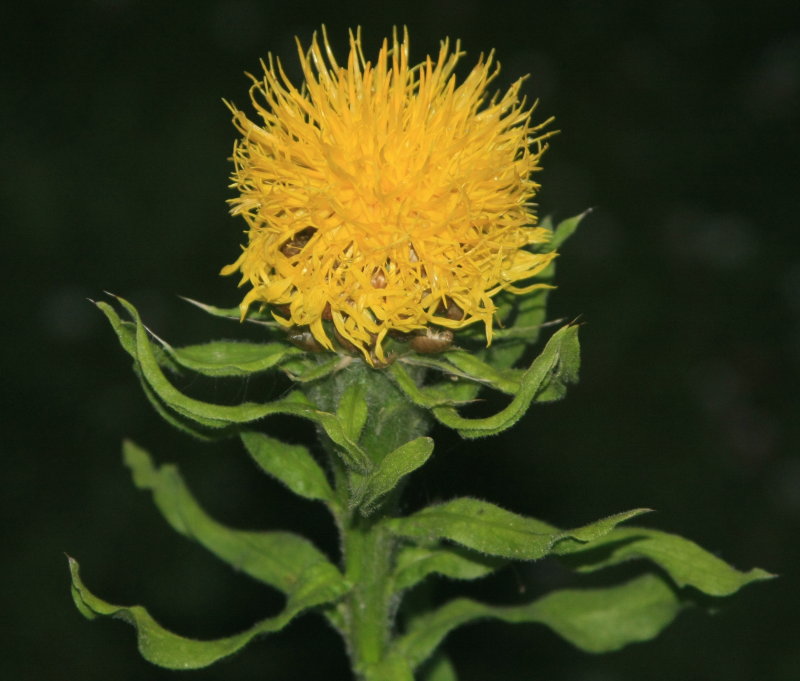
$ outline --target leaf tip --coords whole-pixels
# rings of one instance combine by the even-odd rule
[[[774,573],[768,571],[761,568],[753,568],[746,574],[750,581],[766,581],[776,579],[780,577],[781,575]]]
[[[129,468],[132,474],[134,484],[137,488],[144,489],[151,487],[151,479],[155,472],[152,459],[148,452],[129,439],[124,439],[122,446],[122,452],[124,465]]]

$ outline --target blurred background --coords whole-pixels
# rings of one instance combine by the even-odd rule
[[[800,26],[797,2],[494,2],[430,0],[426,3],[90,0],[22,3],[3,9],[0,78],[3,299],[3,519],[8,531],[3,562],[3,667],[6,678],[96,681],[174,678],[138,658],[132,629],[123,623],[83,620],[70,601],[65,551],[79,559],[86,584],[110,602],[144,604],[163,625],[199,638],[229,634],[278,609],[282,601],[169,530],[145,494],[134,489],[119,454],[121,437],[132,437],[162,461],[176,461],[208,511],[232,525],[302,531],[331,553],[337,550],[326,515],[259,474],[235,444],[203,445],[174,432],[150,409],[111,330],[89,301],[113,290],[136,303],[151,329],[175,344],[246,335],[252,330],[206,317],[179,299],[177,293],[227,307],[239,302],[235,282],[216,273],[236,257],[245,223],[227,216],[229,156],[235,134],[222,98],[247,106],[248,72],[271,50],[296,74],[293,35],[306,41],[322,22],[342,54],[348,27],[362,25],[368,56],[395,24],[409,26],[414,62],[433,52],[444,35],[463,39],[467,65],[494,47],[503,66],[498,88],[529,72],[524,90],[561,131],[545,157],[539,212],[562,218],[595,207],[561,257],[551,316],[584,319],[582,381],[564,402],[531,410],[523,423],[500,439],[464,445],[442,432],[430,466],[415,476],[412,504],[469,494],[567,527],[639,505],[658,509],[646,522],[691,538],[743,570],[757,565],[782,575],[719,604],[718,612],[687,611],[657,640],[602,657],[578,653],[542,627],[479,623],[454,633],[445,644],[464,681],[543,679],[558,681],[800,679],[797,614],[800,603],[800,459],[797,454],[800,317],[800,242],[797,235],[800,78]],[[347,680],[347,662],[334,632],[308,616],[214,667],[190,675],[195,680]],[[533,598],[555,579],[544,563],[506,571],[464,591],[497,603]],[[271,388],[268,384],[209,384],[210,398],[240,399]],[[268,432],[300,442],[309,427],[288,418],[265,421]]]

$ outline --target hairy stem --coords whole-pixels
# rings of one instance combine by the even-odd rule
[[[396,602],[392,592],[390,576],[396,540],[377,523],[373,520],[354,515],[346,528],[343,540],[345,576],[354,586],[347,598],[345,635],[354,670],[359,678],[365,681],[372,678],[370,670],[382,661],[388,649],[393,632]]]
[[[387,531],[382,521],[396,512],[402,484],[398,486],[383,499],[371,515],[366,516],[354,505],[353,486],[364,475],[348,469],[346,461],[337,450],[337,446],[319,429],[320,442],[327,455],[338,500],[338,511],[334,513],[340,534],[344,578],[354,587],[337,607],[337,626],[345,640],[357,681],[406,681],[411,679],[410,672],[392,671],[386,663],[395,627],[395,617],[400,598],[393,589],[393,571],[398,539]],[[406,399],[385,372],[355,362],[340,371],[308,388],[308,395],[319,408],[335,414],[343,396],[350,386],[360,386],[368,416],[357,439],[373,466],[377,467],[387,454],[405,443],[426,433],[432,425],[429,416]],[[420,372],[415,378],[421,382],[422,376]]]

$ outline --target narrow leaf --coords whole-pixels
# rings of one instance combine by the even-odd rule
[[[449,406],[463,403],[464,399],[460,399],[454,394],[459,388],[459,383],[433,385],[429,386],[418,386],[399,361],[385,368],[398,387],[408,398],[413,404],[425,408],[432,408],[440,406]],[[474,396],[470,390],[469,400]]]
[[[469,439],[493,435],[503,431],[515,424],[524,414],[533,401],[550,401],[561,398],[565,393],[567,384],[577,381],[579,365],[578,326],[571,325],[562,328],[552,336],[541,353],[522,377],[519,391],[508,406],[493,416],[482,418],[464,418],[452,407],[434,407],[433,415],[443,424],[457,430],[462,437]]]
[[[370,512],[377,500],[392,490],[399,482],[403,478],[424,464],[428,459],[433,451],[434,445],[433,439],[429,437],[420,437],[402,445],[385,456],[373,472],[364,477],[360,487],[353,493],[353,505],[361,505],[362,511],[366,514]]]
[[[509,320],[507,315],[500,315],[508,324],[506,328],[497,330],[496,334],[497,342],[481,353],[489,364],[499,369],[503,369],[513,366],[525,352],[526,347],[537,341],[541,331],[547,324],[547,304],[550,293],[554,287],[550,284],[555,279],[556,265],[554,261],[536,277],[536,281],[546,285],[524,296],[514,296],[509,294],[506,305],[500,296],[499,304],[515,312]],[[548,216],[541,221],[540,226],[553,232],[550,241],[539,248],[540,252],[551,252],[558,249],[576,230],[580,222],[588,212],[563,221],[554,229],[552,225],[552,219]]]
[[[471,580],[483,577],[506,565],[508,560],[474,552],[459,546],[437,545],[431,547],[412,545],[406,545],[400,549],[397,556],[394,579],[395,589],[399,591],[410,588],[417,584],[433,573],[454,579]]]
[[[401,536],[426,541],[445,539],[482,553],[520,560],[535,560],[550,554],[556,544],[565,540],[585,541],[584,537],[593,538],[611,530],[616,524],[645,511],[637,510],[613,516],[574,530],[560,530],[536,519],[521,516],[484,501],[468,498],[460,498],[445,503],[427,507],[410,516],[385,521],[390,530]]]
[[[115,310],[108,304],[101,301],[94,304],[102,311],[109,321],[119,340],[122,347],[135,361],[138,361],[136,345],[136,325],[131,322],[122,320]],[[154,347],[153,350],[154,357],[159,365],[174,372],[178,372],[180,367],[164,352],[158,347]]]
[[[336,567],[306,539],[286,532],[263,532],[234,530],[215,521],[202,510],[186,487],[176,468],[168,464],[156,469],[146,451],[131,442],[125,442],[123,452],[126,465],[131,469],[136,487],[152,492],[155,503],[165,518],[176,531],[196,541],[227,563],[256,579],[280,590],[290,597],[301,594],[316,604],[335,600],[347,590],[344,579]]]
[[[759,568],[744,572],[737,570],[691,541],[679,536],[656,530],[636,527],[614,528],[602,537],[582,546],[559,545],[557,551],[571,554],[563,556],[563,561],[572,568],[582,572],[589,572],[634,559],[647,559],[662,567],[678,587],[691,586],[706,594],[713,596],[726,596],[734,593],[749,583],[769,579],[775,576]]]
[[[279,615],[262,620],[249,629],[232,636],[214,640],[203,641],[179,636],[160,626],[142,606],[122,606],[110,604],[91,593],[80,578],[78,562],[69,557],[73,599],[80,612],[90,619],[100,616],[106,616],[124,620],[136,628],[139,651],[144,658],[153,664],[170,669],[181,670],[203,668],[239,650],[257,635],[278,631],[283,628],[297,615],[304,610],[317,604],[312,594],[290,598],[285,608]]]
[[[186,418],[169,409],[160,399],[141,374],[140,370],[135,365],[135,372],[145,395],[158,414],[169,424],[181,431],[203,441],[213,441],[230,436],[229,429],[213,426],[209,428],[204,426],[196,420]]]
[[[447,375],[449,382],[443,382],[435,386],[424,386],[423,391],[433,388],[438,396],[439,404],[447,404],[455,406],[473,401],[486,382],[462,371],[450,362],[432,355],[415,354],[403,356],[399,361],[406,366],[423,367],[427,369],[434,369]]]
[[[371,463],[368,456],[358,444],[350,438],[338,416],[325,412],[317,412],[316,419],[321,425],[330,439],[339,446],[337,451],[342,457],[345,464],[349,467],[361,473],[365,473],[371,469]]]
[[[567,239],[573,235],[584,218],[592,212],[591,208],[582,213],[562,221],[558,225],[555,229],[551,238],[547,245],[549,251],[558,250]]]
[[[352,442],[358,442],[367,419],[368,411],[365,396],[365,387],[362,383],[354,382],[347,386],[340,399],[337,411],[337,415],[342,425],[343,432]]]
[[[156,353],[164,351],[152,344],[135,308],[122,298],[117,298],[133,318],[136,326],[135,358],[142,375],[162,403],[182,416],[195,421],[208,428],[224,428],[233,424],[248,423],[273,414],[288,414],[305,417],[316,421],[320,421],[320,413],[313,406],[293,398],[291,394],[283,399],[263,404],[247,402],[232,406],[209,403],[186,396],[171,384],[161,370]]]
[[[241,432],[241,438],[247,450],[255,461],[264,471],[284,484],[294,493],[305,498],[333,503],[334,495],[324,472],[308,450],[303,446],[287,444],[263,434],[250,431]]]
[[[630,519],[653,511],[652,509],[640,508],[612,515],[581,527],[563,532],[563,536],[559,539],[558,550],[563,551],[565,545],[570,546],[580,547],[607,535],[615,529],[617,525]]]
[[[93,303],[104,313],[116,334],[121,345],[125,351],[136,360],[136,332],[135,325],[130,322],[123,321],[114,309],[107,303],[102,301]]]
[[[658,575],[646,574],[614,587],[587,589],[570,589],[553,592],[527,605],[504,607],[494,607],[466,599],[451,601],[432,613],[417,618],[412,622],[406,635],[398,642],[395,654],[404,656],[415,667],[425,660],[435,649],[449,632],[459,626],[478,619],[493,618],[510,623],[540,623],[546,625],[575,646],[589,652],[599,653],[617,650],[631,643],[649,640],[656,636],[673,620],[683,607],[674,591]]]
[[[499,371],[490,364],[483,362],[473,354],[462,350],[452,350],[444,353],[445,359],[459,370],[460,374],[472,380],[486,384],[501,392],[513,395],[518,392],[523,371],[510,369]]]
[[[331,357],[322,361],[306,355],[297,355],[281,363],[280,369],[286,373],[289,378],[298,383],[307,383],[318,380],[340,369],[349,358],[343,358],[336,354]]]
[[[136,327],[132,322],[123,321],[111,306],[103,302],[99,302],[95,305],[106,315],[122,346],[134,360],[134,369],[147,398],[159,414],[169,423],[178,429],[201,440],[214,440],[227,435],[222,429],[214,433],[213,429],[219,429],[219,425],[214,421],[199,419],[188,419],[171,411],[151,387],[144,377],[139,366],[136,345]],[[177,372],[179,368],[168,355],[159,348],[154,346],[154,355],[158,364]]]
[[[301,353],[300,349],[285,343],[255,343],[232,341],[216,341],[210,343],[173,348],[165,343],[163,348],[177,363],[188,369],[207,376],[246,376],[272,368],[285,359]]]
[[[213,316],[236,321],[243,321],[258,324],[277,329],[281,328],[279,324],[275,322],[270,314],[251,307],[248,311],[247,316],[242,320],[240,307],[236,306],[231,308],[223,308],[203,303],[181,295],[182,299]]]
[[[422,681],[458,681],[455,669],[449,659],[442,652],[437,652],[432,659],[428,660],[421,672],[420,677]]]

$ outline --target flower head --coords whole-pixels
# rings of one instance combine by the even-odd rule
[[[385,361],[382,345],[387,334],[425,334],[431,325],[451,330],[482,321],[490,343],[495,305],[492,298],[502,291],[522,294],[540,285],[529,281],[553,259],[554,253],[535,253],[525,247],[547,241],[547,231],[537,227],[532,200],[539,186],[532,178],[546,147],[540,125],[531,124],[531,111],[519,97],[520,80],[503,93],[487,98],[487,87],[499,71],[492,54],[482,58],[460,83],[453,73],[462,51],[443,40],[438,56],[410,66],[408,34],[384,41],[374,63],[365,59],[359,32],[350,34],[350,50],[345,64],[338,64],[323,30],[322,44],[315,35],[307,52],[297,43],[305,83],[297,88],[270,54],[261,79],[252,78],[251,99],[260,119],[257,124],[233,106],[233,122],[243,137],[235,143],[233,185],[240,194],[230,201],[233,214],[246,218],[250,237],[239,258],[221,273],[241,272],[243,284],[251,285],[241,304],[243,317],[253,303],[268,304],[275,319],[287,327],[299,327],[327,350],[335,345],[358,349],[370,363]]]

